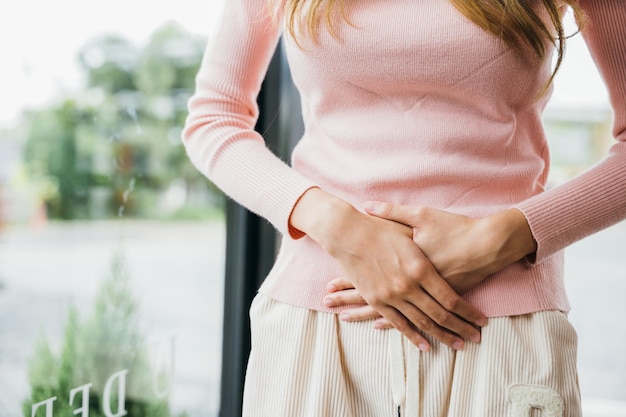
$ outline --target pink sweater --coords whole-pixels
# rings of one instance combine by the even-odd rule
[[[303,51],[287,36],[286,47],[293,77],[301,94],[305,133],[293,153],[291,168],[267,150],[262,137],[253,130],[258,111],[255,100],[280,34],[266,13],[265,0],[228,0],[218,30],[209,42],[197,82],[197,90],[189,103],[189,115],[183,137],[189,156],[198,169],[235,200],[267,219],[285,236],[276,263],[260,291],[280,301],[311,309],[338,312],[323,305],[326,282],[343,273],[337,263],[309,238],[290,235],[288,219],[298,197],[315,185],[359,207],[368,199],[400,204],[430,206],[473,217],[482,217],[515,206],[525,213],[538,247],[534,264],[520,261],[491,276],[464,297],[489,316],[513,315],[549,309],[570,310],[563,284],[563,247],[626,218],[626,3],[613,0],[580,0],[591,22],[583,34],[608,87],[615,115],[614,134],[617,142],[602,162],[563,186],[544,191],[550,157],[540,117],[549,95],[536,99],[551,72],[549,60],[539,61],[533,53],[519,53],[468,20],[444,0],[348,0],[347,15],[354,26],[342,25],[339,40],[322,31],[318,45],[305,40]]]

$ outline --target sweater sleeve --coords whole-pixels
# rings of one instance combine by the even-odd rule
[[[252,211],[268,220],[282,233],[291,232],[292,237],[298,237],[297,232],[289,229],[289,217],[296,202],[305,191],[314,186],[312,182],[300,175],[277,157],[267,148],[261,135],[253,130],[258,116],[257,96],[280,35],[279,24],[275,22],[268,11],[266,0],[227,0],[217,29],[209,40],[196,81],[196,89],[188,104],[189,111],[182,137],[189,158],[198,169],[229,196]]]
[[[534,263],[538,263],[571,244],[591,234],[617,223],[626,218],[626,26],[626,4],[621,1],[605,0],[579,0],[588,17],[588,23],[583,32],[583,36],[608,89],[614,115],[613,134],[617,142],[611,148],[607,156],[595,166],[562,185],[526,200],[516,206],[526,217],[537,244],[537,250]]]

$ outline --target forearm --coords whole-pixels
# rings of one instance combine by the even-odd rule
[[[280,36],[281,25],[275,24],[268,12],[265,1],[229,0],[228,5],[223,8],[217,27],[207,45],[201,67],[197,73],[195,91],[188,103],[189,112],[182,135],[183,144],[190,159],[199,171],[231,198],[272,223],[282,233],[287,233],[288,227],[287,220],[296,200],[308,188],[315,186],[314,182],[294,170],[272,153],[265,143],[262,135],[254,130],[258,115],[257,96]]]
[[[495,256],[491,265],[489,273],[494,273],[515,262],[530,255],[531,257],[536,250],[537,246],[525,216],[522,212],[515,208],[512,208],[483,219],[492,238],[493,248]]]
[[[617,142],[604,159],[590,169],[564,184],[520,202],[516,205],[526,217],[537,243],[536,262],[538,263],[575,242],[616,223],[626,218],[626,99],[626,41],[626,24],[626,9],[623,2],[607,0],[580,0],[579,3],[587,16],[588,22],[581,31],[598,69],[606,84],[613,112],[613,136]]]

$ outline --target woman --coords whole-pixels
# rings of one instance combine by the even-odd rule
[[[577,338],[565,315],[569,308],[563,286],[562,248],[626,217],[626,43],[626,5],[610,0],[539,0],[529,3],[523,0],[276,0],[228,0],[218,29],[207,47],[183,137],[190,157],[199,170],[237,201],[266,218],[285,236],[277,260],[252,306],[252,350],[246,378],[244,416],[527,416],[533,408],[543,409],[543,416],[577,416],[581,415],[575,363]],[[602,162],[562,187],[544,191],[549,159],[540,115],[549,97],[553,71],[550,57],[556,44],[559,63],[564,39],[561,20],[568,5],[584,23],[583,34],[611,93],[617,142]],[[292,75],[301,94],[305,132],[293,153],[291,168],[272,155],[253,128],[257,117],[256,96],[283,27]],[[377,330],[392,325],[396,330]]]

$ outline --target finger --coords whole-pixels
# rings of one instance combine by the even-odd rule
[[[396,329],[402,333],[411,343],[418,347],[422,351],[427,353],[430,349],[430,344],[419,331],[406,317],[393,307],[389,306],[381,306],[379,309],[384,318]]]
[[[382,318],[381,314],[368,305],[363,306],[345,310],[340,314],[340,318],[342,321],[351,322],[361,321],[365,320],[378,319]]]
[[[428,278],[422,284],[422,288],[428,292],[441,306],[445,310],[453,313],[469,324],[481,327],[487,325],[487,319],[486,315],[473,306],[459,295],[444,281],[436,279]]]
[[[327,307],[334,307],[350,305],[364,305],[367,303],[365,301],[356,289],[350,289],[346,290],[338,291],[328,295],[324,298],[324,302]]]
[[[432,323],[423,320],[419,323],[412,320],[412,316],[406,315],[417,327],[451,347],[457,348],[458,337],[462,338],[461,342],[468,340],[478,343],[480,340],[480,331],[474,326],[473,322],[469,322],[463,317],[458,316],[455,312],[446,308],[435,299],[431,293],[424,292],[425,288],[419,288],[409,294],[406,300],[410,302],[420,313],[425,315]],[[475,309],[459,296],[443,281],[439,280],[437,289],[448,287],[447,296],[455,298],[457,303],[466,303],[470,308]],[[437,328],[442,329],[444,333],[440,332]],[[405,315],[407,314],[401,310]]]
[[[331,293],[337,291],[354,288],[354,285],[345,277],[338,277],[328,282],[327,287],[327,291]]]
[[[383,317],[382,317],[374,321],[374,328],[380,330],[393,328],[393,326],[388,320]]]
[[[394,205],[389,203],[376,201],[366,201],[363,206],[364,210],[369,214],[378,217],[412,226],[416,225],[416,219],[421,211],[420,207],[405,206],[399,205]]]
[[[443,308],[429,296],[425,295],[420,297],[419,307],[409,302],[405,302],[403,306],[399,306],[399,311],[406,317],[421,331],[432,336],[437,340],[450,347],[457,350],[462,349],[466,340],[479,341],[480,333],[476,328]],[[415,296],[410,298],[415,300]]]

